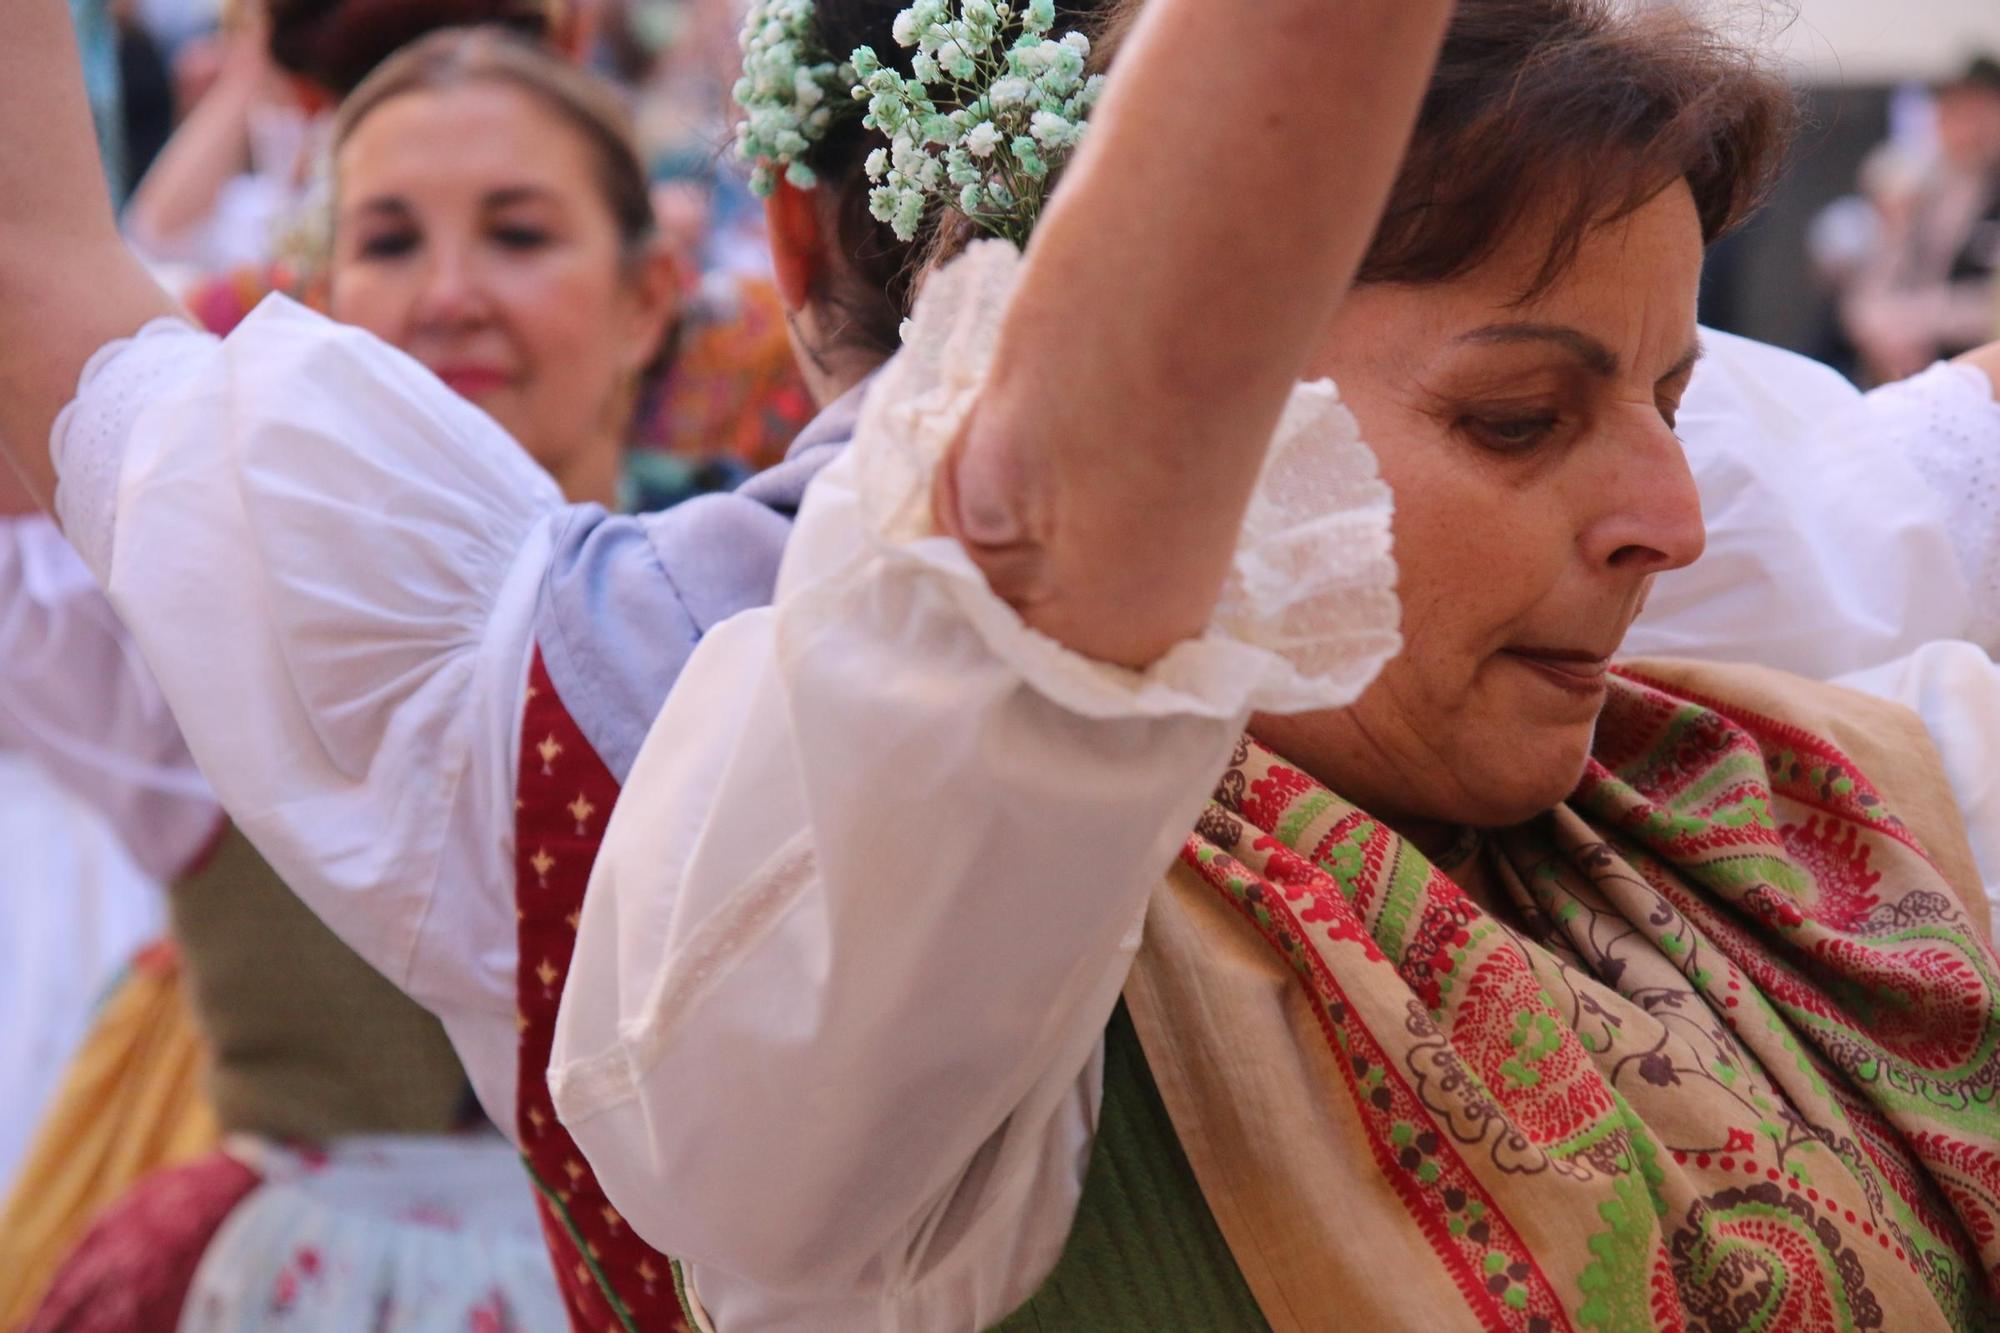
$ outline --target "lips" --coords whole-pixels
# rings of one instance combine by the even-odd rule
[[[450,388],[462,397],[475,399],[506,387],[512,383],[512,376],[505,372],[491,367],[468,365],[448,365],[436,368],[434,373]]]
[[[1584,650],[1534,647],[1504,649],[1502,654],[1534,670],[1550,683],[1575,694],[1594,695],[1604,692],[1611,658]]]

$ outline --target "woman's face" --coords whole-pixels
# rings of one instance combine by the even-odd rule
[[[583,136],[527,92],[499,83],[474,83],[442,91],[411,92],[384,103],[358,125],[340,149],[331,304],[333,317],[366,328],[419,359],[451,387],[486,410],[566,486],[578,471],[615,472],[638,376],[655,354],[673,309],[672,281],[663,261],[629,256],[594,173],[595,151]]]
[[[1693,197],[1683,184],[1628,218],[1591,234],[1573,266],[1544,294],[1518,305],[1547,253],[1547,229],[1531,227],[1479,270],[1446,284],[1362,287],[1346,303],[1314,372],[1334,377],[1395,492],[1394,536],[1406,648],[1352,708],[1295,719],[1258,719],[1258,733],[1383,819],[1501,827],[1559,804],[1581,775],[1607,685],[1605,671],[1658,573],[1692,563],[1705,544],[1698,496],[1672,424],[1697,356],[1696,299],[1703,249]]]

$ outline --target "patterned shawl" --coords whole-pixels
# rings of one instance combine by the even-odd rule
[[[1735,706],[1705,704],[1629,676],[1615,682],[1585,779],[1567,804],[1530,824],[1488,838],[1479,851],[1512,916],[1489,915],[1389,828],[1247,740],[1154,909],[1127,996],[1169,1109],[1223,1232],[1273,1327],[1652,1330],[1992,1329],[2000,1326],[2000,965],[1940,864],[1964,874],[1960,850],[1929,860],[1911,826],[1948,843],[1958,831],[1941,784],[1903,811],[1822,734]],[[1873,745],[1893,769],[1930,752],[1912,718],[1842,692],[1751,675],[1759,705],[1802,694],[1873,718]]]

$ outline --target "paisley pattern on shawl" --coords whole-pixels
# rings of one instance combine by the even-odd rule
[[[1344,1085],[1323,1091],[1362,1124],[1377,1168],[1440,1262],[1411,1272],[1447,1272],[1468,1316],[1482,1328],[1636,1330],[2000,1328],[2000,963],[1896,812],[1836,748],[1786,724],[1690,702],[1633,678],[1615,679],[1587,774],[1568,803],[1531,823],[1484,839],[1479,854],[1507,919],[1486,911],[1387,827],[1247,739],[1182,858],[1274,947],[1303,983]]]

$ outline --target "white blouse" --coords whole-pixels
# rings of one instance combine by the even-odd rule
[[[1141,678],[1088,664],[1021,628],[956,550],[921,527],[934,434],[976,390],[998,279],[983,269],[957,343],[921,336],[893,374],[899,392],[870,400],[872,438],[817,480],[787,562],[780,607],[742,615],[709,635],[653,732],[589,903],[556,1049],[561,1104],[615,1199],[642,1233],[692,1255],[699,1292],[732,1327],[953,1326],[1007,1312],[1059,1249],[1083,1173],[1096,1103],[1095,1051],[1147,889],[1175,849],[1247,710],[1352,698],[1391,646],[1386,622],[1358,615],[1347,639],[1272,622],[1300,570],[1327,575],[1326,597],[1388,607],[1386,560],[1369,556],[1387,506],[1351,438],[1335,464],[1280,451],[1267,500],[1302,500],[1258,515],[1214,631]],[[495,1123],[512,1127],[515,1074],[514,768],[531,620],[560,496],[496,425],[394,349],[273,298],[223,343],[168,323],[99,353],[54,434],[65,527],[131,627],[216,794],[291,885],[350,945],[442,1017]],[[1883,396],[1805,385],[1812,407],[1779,398],[1683,424],[1693,453],[1738,460],[1739,487],[1709,505],[1719,550],[1739,534],[1753,561],[1722,597],[1654,607],[1683,643],[1753,643],[1786,623],[1864,627],[1810,666],[1831,674],[1982,624],[1972,566],[2000,537],[1949,502],[2000,438],[2000,408],[1951,371]],[[702,1141],[695,1116],[752,1114],[777,1091],[815,1109],[813,1134],[732,1157]],[[1821,419],[1841,421],[1880,475],[1922,482],[1865,488],[1805,452]],[[1299,397],[1288,439],[1345,440],[1329,390]],[[1972,457],[1919,471],[1910,458],[1943,412]],[[661,1074],[679,1056],[723,1073],[698,1096]],[[1697,376],[1697,389],[1752,354],[1723,340]],[[1768,428],[1799,444],[1785,473],[1764,466]],[[1902,634],[1912,590],[1952,590],[1930,609]],[[908,1131],[894,1146],[867,1142],[890,1106]],[[1793,575],[1835,555],[1845,573],[1831,585]],[[670,1199],[645,1184],[663,1178],[695,1185]]]
[[[158,881],[171,882],[212,839],[222,813],[206,783],[194,767],[166,702],[90,572],[45,515],[0,519],[0,751],[16,751],[97,810],[111,825],[141,868]]]
[[[1623,648],[1628,655],[1671,655],[1766,664],[1821,680],[1901,656],[1934,639],[1966,639],[2000,651],[2000,407],[1984,374],[1968,366],[1943,364],[1907,382],[1863,395],[1827,367],[1764,345],[1707,330],[1704,357],[1682,406],[1678,426],[1697,483],[1709,534],[1707,551],[1694,565],[1662,576]]]
[[[927,286],[905,353],[872,388],[853,447],[815,481],[786,552],[774,608],[737,617],[699,646],[650,734],[611,820],[584,908],[549,1074],[557,1108],[615,1205],[639,1234],[684,1262],[718,1328],[844,1330],[985,1327],[1020,1305],[1054,1264],[1079,1197],[1101,1089],[1101,1038],[1129,966],[1146,900],[1184,840],[1252,711],[1335,707],[1352,701],[1398,648],[1388,491],[1329,385],[1300,387],[1279,430],[1211,630],[1140,674],[1085,660],[1023,626],[957,544],[930,527],[931,476],[979,395],[1020,258],[1009,245],[979,244]]]
[[[549,517],[563,504],[554,482],[490,420],[411,359],[365,334],[274,298],[222,342],[168,320],[94,356],[52,436],[64,529],[130,628],[215,795],[278,873],[349,946],[440,1017],[494,1123],[513,1126],[516,1057],[515,917],[511,893],[514,754],[536,586],[547,558]]]
[[[83,1042],[106,987],[165,923],[160,889],[135,864],[102,818],[23,755],[0,748],[0,1013],[7,1021],[0,1025],[0,1196],[10,1191],[15,1173],[76,1048]]]

